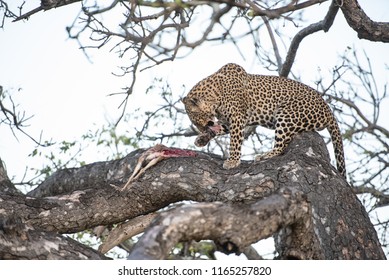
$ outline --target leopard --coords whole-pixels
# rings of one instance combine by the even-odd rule
[[[296,134],[306,131],[320,131],[324,129],[328,130],[333,144],[336,162],[337,170],[342,176],[346,177],[345,159],[342,136],[338,123],[330,107],[319,92],[306,84],[282,76],[251,74],[247,73],[242,66],[234,63],[228,63],[212,74],[197,83],[182,100],[188,117],[200,134],[195,141],[195,145],[204,146],[215,137],[226,134],[230,135],[229,155],[222,165],[226,169],[231,169],[237,167],[241,164],[241,151],[244,138],[244,129],[251,126],[261,126],[275,130],[274,145],[270,151],[255,156],[254,161],[264,160],[283,154],[286,148]]]

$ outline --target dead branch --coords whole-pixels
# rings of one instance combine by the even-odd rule
[[[157,213],[151,213],[146,215],[137,217],[119,225],[109,232],[108,236],[100,246],[99,251],[104,254],[114,247],[120,244],[126,240],[134,236],[143,232],[150,225],[152,221],[157,215]]]
[[[307,231],[313,231],[312,222],[310,218],[310,206],[301,193],[293,193],[289,190],[281,189],[278,194],[274,194],[259,201],[248,205],[227,205],[223,203],[206,203],[186,205],[160,215],[152,224],[135,246],[130,255],[129,259],[162,259],[166,258],[172,247],[180,241],[199,240],[208,239],[215,240],[218,245],[219,249],[227,253],[240,253],[244,248],[257,241],[271,236],[278,232],[279,228],[283,228],[300,222],[304,224],[303,229]],[[320,250],[317,240],[310,240],[309,247],[301,246],[298,250],[298,256],[293,256],[302,259],[323,258],[323,255],[316,255]],[[314,236],[313,232],[302,234],[306,236]]]

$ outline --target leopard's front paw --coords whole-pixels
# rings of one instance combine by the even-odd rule
[[[225,169],[231,169],[239,166],[240,164],[240,160],[232,160],[228,159],[224,162],[223,167]]]
[[[195,140],[194,144],[198,147],[203,147],[208,144],[213,137],[214,136],[209,133],[205,133],[198,135]]]

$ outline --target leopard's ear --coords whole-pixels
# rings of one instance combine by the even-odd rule
[[[185,97],[181,99],[184,104],[188,104],[196,106],[198,106],[199,100],[196,98],[191,98]]]

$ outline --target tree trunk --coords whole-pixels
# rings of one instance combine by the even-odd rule
[[[239,168],[228,170],[222,168],[223,160],[217,156],[198,152],[196,157],[185,157],[166,159],[148,170],[124,192],[116,188],[125,184],[143,150],[138,150],[119,160],[95,163],[78,168],[62,170],[55,173],[34,190],[25,196],[17,193],[0,165],[0,258],[50,258],[57,248],[67,247],[68,251],[78,252],[86,246],[63,245],[60,233],[72,233],[102,225],[117,223],[156,211],[172,203],[187,200],[199,202],[180,206],[157,216],[148,228],[131,253],[130,259],[165,259],[171,249],[178,241],[213,239],[221,251],[240,253],[249,245],[262,239],[274,235],[279,259],[386,259],[375,231],[364,208],[348,184],[329,162],[329,157],[324,141],[316,132],[297,134],[283,155],[256,163],[244,161]],[[46,254],[39,253],[27,255],[11,249],[17,246],[24,246],[31,251],[37,249],[34,241],[21,233],[20,224],[37,234],[41,240],[53,236]],[[86,258],[104,258],[101,254],[89,248]],[[80,255],[75,252],[74,259]]]

